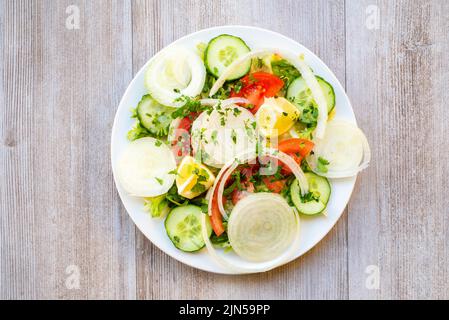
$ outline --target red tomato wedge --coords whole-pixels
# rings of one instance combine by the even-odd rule
[[[217,187],[211,199],[212,203],[211,208],[211,213],[210,220],[212,228],[214,232],[217,236],[220,236],[225,230],[223,225],[222,216],[219,209],[218,202],[217,191],[218,193],[218,189]]]
[[[176,158],[179,160],[183,157],[190,154],[190,132],[192,124],[194,120],[199,114],[191,112],[188,116],[182,118],[179,122],[177,129],[176,127],[174,139],[171,143],[172,149]]]
[[[283,140],[279,142],[278,146],[278,150],[288,154],[291,153],[298,153],[303,157],[307,156],[310,153],[314,146],[314,144],[312,141],[305,139],[295,138],[291,138],[289,139]]]
[[[284,86],[284,82],[278,77],[272,74],[264,72],[256,72],[246,76],[241,79],[242,87],[239,92],[231,91],[231,97],[243,97],[249,100],[254,107],[250,110],[253,114],[256,113],[259,108],[263,103],[265,97],[272,97],[276,95],[282,88]]]
[[[287,154],[294,159],[296,163],[301,164],[302,161],[312,150],[315,144],[311,141],[306,139],[294,138],[290,138],[279,142],[278,146],[278,150],[279,150]],[[281,163],[282,169],[282,174],[290,174],[291,172],[290,168]]]
[[[273,181],[273,177],[268,176],[268,177],[263,178],[263,181],[269,190],[275,193],[280,193],[284,188],[286,183],[286,179],[284,179]]]

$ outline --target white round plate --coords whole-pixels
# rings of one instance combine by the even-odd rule
[[[144,87],[144,73],[151,59],[141,69],[129,85],[119,105],[115,118],[112,130],[111,145],[111,157],[115,183],[121,199],[127,211],[136,225],[147,238],[160,249],[172,257],[192,267],[211,272],[228,274],[232,272],[216,264],[209,256],[206,249],[196,253],[185,253],[175,248],[166,234],[163,219],[153,219],[143,211],[143,199],[130,196],[122,189],[117,180],[116,167],[118,158],[128,143],[126,136],[134,120],[130,118],[130,108],[135,107],[146,91]],[[270,47],[286,50],[297,54],[304,53],[306,62],[310,65],[316,74],[321,76],[329,82],[334,88],[336,96],[336,117],[345,119],[356,124],[355,117],[349,100],[342,86],[330,69],[316,55],[300,44],[280,34],[264,29],[246,26],[222,26],[199,31],[181,38],[171,44],[183,45],[195,50],[198,43],[203,42],[207,43],[210,39],[224,33],[230,34],[241,37],[251,49],[266,48]],[[331,180],[332,192],[327,210],[327,216],[322,215],[314,217],[307,217],[301,216],[301,248],[291,260],[298,258],[319,242],[331,229],[340,217],[352,193],[356,178]],[[231,259],[235,258],[232,253],[224,253]]]

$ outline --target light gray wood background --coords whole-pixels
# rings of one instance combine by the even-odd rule
[[[326,0],[314,1],[195,1],[96,1],[68,0],[54,1],[0,0],[0,298],[113,299],[167,299],[171,298],[202,299],[216,298],[331,299],[449,298],[449,116],[447,110],[449,95],[449,1]],[[255,25],[277,31],[306,45],[326,62],[346,88],[361,127],[367,135],[373,151],[373,164],[359,176],[354,194],[340,221],[321,243],[300,259],[268,273],[248,276],[222,276],[199,271],[177,262],[153,246],[135,227],[122,206],[114,186],[110,163],[110,135],[113,118],[120,99],[133,75],[156,52],[177,38],[200,29],[225,24]],[[68,30],[65,26],[68,5],[76,5],[80,10],[80,30]],[[371,269],[379,267],[380,286],[377,290],[368,285]],[[373,28],[372,13],[379,9],[379,28]],[[80,278],[79,288],[72,281],[78,270]]]

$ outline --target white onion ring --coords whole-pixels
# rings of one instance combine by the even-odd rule
[[[296,230],[296,214],[288,204],[286,200],[279,194],[268,192],[263,192],[259,193],[254,193],[240,200],[233,209],[228,221],[227,232],[229,241],[235,253],[247,261],[260,262],[272,261],[282,255],[289,247],[295,238]]]
[[[316,138],[322,139],[325,133],[326,126],[328,118],[328,109],[327,102],[325,98],[322,90],[315,76],[310,68],[304,61],[304,57],[302,56],[298,60],[297,66],[295,63],[295,67],[298,67],[301,74],[305,81],[307,85],[310,89],[313,97],[318,106],[318,113],[317,126],[315,130]]]
[[[202,105],[211,106],[215,106],[219,104],[221,101],[221,106],[224,107],[228,106],[232,104],[240,104],[238,103],[248,104],[249,102],[250,101],[245,98],[239,97],[232,97],[234,98],[229,98],[224,100],[208,98],[204,99],[200,99],[199,101]]]
[[[217,202],[218,204],[219,210],[222,215],[226,220],[228,219],[226,211],[225,211],[221,195],[223,195],[224,191],[224,187],[226,183],[230,176],[238,166],[238,163],[234,161],[233,163],[223,175],[223,177],[220,182],[218,186]]]
[[[212,199],[215,193],[215,189],[219,186],[218,182],[225,179],[221,179],[225,174],[227,170],[235,164],[239,165],[238,164],[238,162],[248,161],[250,161],[246,159],[250,159],[253,156],[251,152],[247,153],[245,153],[237,156],[236,159],[234,159],[223,166],[219,172],[215,179],[215,181],[211,189],[211,201],[209,201],[208,206],[208,212],[209,216],[212,215]],[[227,215],[223,207],[223,211],[220,210],[221,213],[223,217],[227,220]],[[217,194],[217,201],[220,199],[219,196],[221,194]],[[222,201],[219,201],[219,206],[222,205]],[[221,197],[223,193],[222,191],[221,195]]]
[[[218,205],[221,214],[227,221],[227,214],[224,208],[223,203],[221,200],[224,192],[224,188],[227,181],[232,172],[237,168],[239,164],[253,161],[257,158],[249,154],[244,154],[236,160],[233,160],[224,166],[222,168],[217,177],[213,186],[214,193],[218,185],[217,197]],[[305,195],[308,191],[308,184],[307,179],[304,174],[300,167],[291,157],[284,153],[278,150],[272,149],[264,149],[259,156],[267,156],[275,158],[281,161],[288,166],[298,181],[302,195]],[[209,203],[209,215],[211,215],[211,203]],[[222,180],[220,178],[223,176]]]
[[[224,71],[215,82],[210,91],[209,96],[213,96],[223,85],[226,81],[227,78],[231,75],[235,68],[239,66],[241,64],[254,57],[264,56],[270,54],[277,52],[277,50],[271,49],[262,49],[258,50],[252,51],[240,57],[231,63]]]
[[[146,88],[155,100],[164,105],[178,108],[183,105],[182,101],[177,101],[183,95],[192,97],[198,95],[203,88],[206,76],[206,70],[203,61],[191,50],[182,46],[171,46],[164,49],[154,56],[145,73],[144,80],[144,84]],[[181,88],[179,92],[175,92],[167,82],[164,83],[164,77],[162,77],[165,73],[167,65],[170,61],[175,61],[175,69],[181,73],[181,77],[175,77],[179,84],[186,84],[186,87]],[[184,70],[181,70],[181,63],[179,63],[182,59],[188,65],[191,75],[190,81],[186,81]]]
[[[217,264],[234,273],[239,273],[243,274],[256,273],[268,271],[286,263],[292,259],[299,249],[300,243],[300,222],[299,215],[295,214],[296,221],[297,225],[296,234],[294,241],[288,249],[283,255],[276,259],[270,262],[254,263],[249,263],[253,266],[240,266],[221,256],[217,252],[213,245],[210,241],[207,231],[207,222],[208,216],[203,215],[201,222],[202,222],[202,233],[205,244],[208,251],[211,257]]]
[[[322,172],[317,170],[317,165],[318,157],[320,157],[319,149],[320,143],[324,143],[327,137],[325,135],[322,140],[318,141],[315,145],[314,150],[316,151],[313,155],[309,155],[306,159],[309,165],[313,171],[322,176],[329,178],[343,178],[355,176],[359,172],[368,167],[371,157],[371,153],[370,149],[369,144],[366,137],[362,131],[356,125],[341,119],[335,119],[329,123],[328,128],[327,134],[336,126],[346,126],[351,129],[358,138],[360,143],[363,150],[362,160],[355,168],[347,169],[342,171],[328,170],[328,172]]]

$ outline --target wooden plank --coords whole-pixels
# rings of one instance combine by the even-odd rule
[[[131,14],[130,1],[75,1],[80,13],[80,29],[66,29],[66,18],[74,12],[65,12],[71,1],[1,1],[2,32],[1,87],[2,92],[0,172],[4,181],[1,185],[1,252],[0,267],[1,279],[1,298],[135,298],[135,276],[134,227],[122,207],[114,186],[110,166],[110,133],[114,114],[121,96],[132,77],[131,34]],[[66,284],[66,280],[73,280],[79,270],[80,285],[76,290],[76,281]]]
[[[178,38],[192,32],[215,25],[236,24],[260,26],[280,32],[300,42],[318,54],[335,72],[341,81],[345,80],[345,58],[344,1],[196,1],[172,1],[133,1],[133,59],[134,73],[156,52]],[[202,272],[186,266],[169,257],[154,246],[138,232],[136,237],[137,255],[137,296],[142,299],[153,298],[182,298],[205,299],[216,298],[227,299],[250,298],[277,298],[281,299],[304,298],[347,298],[346,214],[332,231],[314,250],[300,259],[277,270],[265,274],[246,276],[223,276]]]
[[[348,235],[349,255],[349,298],[408,298],[449,298],[448,242],[449,237],[448,194],[449,188],[444,173],[448,172],[448,155],[449,141],[447,105],[449,79],[447,58],[449,25],[448,21],[449,5],[447,1],[358,1],[346,1],[346,30],[347,91],[353,103],[360,125],[366,133],[373,149],[374,158],[371,167],[359,177],[358,188],[349,205]],[[364,272],[369,264],[380,267],[380,290],[369,290],[365,285],[368,275]],[[370,29],[366,27],[367,7],[372,4],[376,5],[380,13],[380,29]]]

